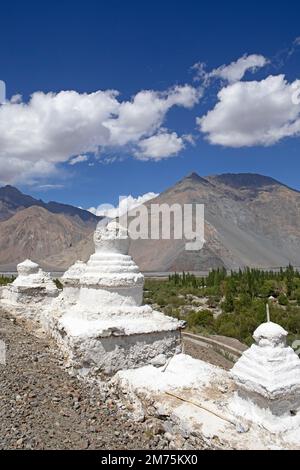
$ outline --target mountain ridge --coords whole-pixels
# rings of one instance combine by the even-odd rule
[[[248,173],[225,173],[218,175],[210,175],[203,177],[209,181],[214,181],[221,182],[226,185],[233,187],[240,188],[244,186],[249,188],[250,187],[255,187],[256,189],[259,187],[272,186],[277,185],[285,187],[295,192],[299,193],[300,191],[285,184],[279,181],[272,177],[259,174],[255,173]],[[231,184],[227,184],[230,182],[231,180]],[[243,184],[240,182],[243,181]]]
[[[52,213],[63,214],[70,216],[77,216],[84,221],[87,222],[100,220],[101,218],[86,210],[67,204],[50,201],[47,203],[40,199],[36,199],[29,195],[23,193],[17,188],[11,185],[7,185],[0,188],[0,220],[6,220],[20,210],[33,206],[42,207]]]
[[[143,270],[155,271],[190,270],[197,271],[206,270],[212,267],[224,267],[231,269],[248,266],[258,267],[285,266],[289,264],[300,265],[300,193],[270,177],[253,173],[231,174],[203,177],[192,173],[159,195],[154,202],[158,204],[167,203],[171,205],[175,203],[186,204],[205,204],[205,236],[206,242],[201,252],[187,252],[184,248],[184,242],[161,240],[137,240],[132,243],[130,253]]]
[[[78,245],[83,240],[87,239],[96,227],[88,224],[78,217],[67,216],[64,214],[55,214],[40,206],[31,206],[17,212],[10,218],[0,222],[0,264],[14,269],[17,263],[27,258],[32,260],[51,270],[56,270],[57,267],[47,262],[48,258],[56,254],[60,256],[67,250]]]
[[[185,250],[185,240],[131,240],[130,253],[143,271],[201,271],[222,266],[231,269],[248,266],[257,267],[285,266],[289,263],[300,266],[300,192],[270,177],[253,173],[226,174],[203,177],[194,172],[180,180],[155,198],[155,204],[205,204],[205,246],[198,252],[189,252]],[[92,219],[88,219],[88,223],[77,215],[77,208],[70,207],[75,210],[75,217],[72,210],[65,210],[65,205],[58,203],[44,203],[46,207],[40,204],[32,206],[35,199],[25,195],[29,207],[16,210],[5,219],[0,220],[0,265],[15,265],[26,257],[31,257],[45,267],[55,270],[64,270],[78,259],[86,261],[94,250],[92,234],[98,219],[91,214]],[[20,192],[12,187],[5,188],[6,197],[20,197]],[[5,199],[0,187],[0,203]],[[149,200],[145,205],[149,208],[153,200]],[[30,242],[33,238],[37,239],[35,244]]]

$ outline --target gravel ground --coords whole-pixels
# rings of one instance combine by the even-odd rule
[[[0,313],[0,339],[5,341],[7,350],[6,365],[0,365],[0,449],[144,449],[167,448],[167,440],[154,422],[155,432],[146,425],[130,421],[123,410],[119,410],[111,399],[104,401],[98,389],[85,384],[70,375],[62,368],[62,364],[48,340],[36,337],[28,331],[22,321],[13,319],[6,313]]]

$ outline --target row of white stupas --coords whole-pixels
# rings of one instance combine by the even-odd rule
[[[130,240],[127,231],[117,223],[113,222],[104,227],[99,226],[94,233],[95,252],[86,263],[78,261],[65,272],[61,279],[64,287],[61,293],[47,274],[42,271],[37,264],[27,260],[17,266],[19,277],[3,292],[2,303],[16,307],[16,312],[31,319],[35,319],[56,338],[64,352],[67,360],[78,374],[98,376],[111,375],[120,369],[127,369],[151,363],[161,366],[180,349],[180,331],[183,323],[154,310],[149,306],[142,305],[144,277],[128,253]]]
[[[211,370],[221,378],[225,372],[215,372],[218,368],[206,364],[204,369],[201,362],[181,354],[181,331],[184,323],[153,310],[149,305],[142,305],[144,277],[128,253],[130,240],[127,231],[114,221],[104,227],[97,227],[94,235],[95,251],[86,264],[78,260],[62,277],[63,291],[58,290],[50,276],[42,271],[37,264],[27,260],[18,265],[18,276],[12,284],[2,290],[1,305],[15,314],[36,322],[55,338],[68,364],[77,375],[103,380],[122,372],[128,382],[137,380],[138,374],[143,373],[146,381],[147,374],[154,374],[156,380],[183,387],[192,387],[188,375],[192,376],[198,370]],[[227,413],[242,420],[253,423],[275,433],[300,431],[300,359],[291,347],[286,346],[286,331],[277,324],[268,322],[261,325],[254,333],[255,342],[235,364],[228,377],[234,381],[235,391],[226,404]],[[176,372],[176,364],[185,362],[187,372],[184,378],[181,369]],[[173,368],[165,370],[165,366],[173,356]],[[203,371],[202,383],[210,382]]]

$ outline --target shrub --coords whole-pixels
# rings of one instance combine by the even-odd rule
[[[0,277],[0,285],[4,286],[9,284],[15,280],[15,277],[13,276],[10,277],[2,275]]]
[[[271,280],[266,280],[264,281],[262,286],[259,291],[259,292],[263,297],[276,296],[280,293],[280,289],[277,281],[275,280],[273,280],[269,279]]]
[[[300,288],[297,288],[294,292],[294,299],[296,300],[298,305],[300,306]]]
[[[190,311],[187,316],[187,321],[188,325],[190,328],[197,327],[201,327],[212,326],[214,321],[213,314],[208,310],[203,310],[198,312],[194,311]]]
[[[222,304],[222,308],[226,313],[233,312],[234,308],[234,299],[232,295],[231,294],[227,294],[223,303]]]
[[[221,324],[218,330],[218,334],[221,335],[235,338],[239,339],[240,336],[238,327],[237,326],[233,320],[232,321],[224,323]]]
[[[287,296],[283,294],[280,294],[278,298],[278,300],[279,304],[283,306],[287,306],[289,302]]]

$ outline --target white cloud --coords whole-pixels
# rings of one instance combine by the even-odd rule
[[[297,136],[300,132],[300,79],[289,84],[283,75],[269,76],[265,79],[260,81],[238,82],[223,88],[218,94],[218,102],[215,107],[204,116],[196,120],[200,128],[211,143],[225,146],[236,147],[273,144],[285,137]]]
[[[10,100],[11,103],[21,103],[22,101],[22,95],[20,94],[15,94],[17,95],[13,95]]]
[[[28,102],[22,102],[20,96],[11,100],[0,106],[0,161],[1,181],[12,183],[19,181],[25,182],[52,174],[60,163],[72,161],[88,152],[98,154],[102,150],[110,147],[135,146],[141,139],[149,137],[158,131],[165,119],[168,111],[174,106],[181,106],[189,109],[196,104],[200,98],[202,92],[191,86],[186,85],[174,87],[164,92],[158,92],[150,90],[140,91],[129,101],[119,101],[118,92],[111,90],[80,94],[75,91],[64,91],[57,93],[49,93],[37,92],[33,94]]]
[[[183,138],[178,136],[175,132],[170,133],[163,131],[146,139],[141,139],[138,145],[138,150],[136,150],[135,154],[139,159],[144,160],[152,159],[155,160],[160,160],[164,158],[177,155],[184,147],[184,142]]]
[[[192,134],[184,134],[183,136],[182,134],[182,139],[190,144],[194,146],[196,145],[196,136]]]
[[[240,58],[236,61],[228,65],[223,65],[216,69],[211,72],[211,76],[219,77],[224,80],[228,81],[229,83],[233,83],[238,81],[242,79],[247,71],[255,72],[259,68],[265,66],[267,63],[267,59],[261,55],[251,54],[253,55],[245,55]]]
[[[73,157],[69,162],[70,165],[74,165],[79,163],[84,162],[88,160],[88,156],[86,155],[78,155],[77,157]]]
[[[0,167],[2,162],[4,167],[1,173],[1,180],[6,182],[27,181],[33,178],[46,176],[55,170],[57,163],[68,161],[70,157],[79,155],[85,152],[96,152],[101,145],[105,145],[108,141],[110,136],[109,130],[102,123],[118,110],[119,104],[116,98],[116,92],[111,91],[80,94],[74,91],[63,91],[57,94],[51,93],[45,94],[41,92],[34,93],[28,103],[8,102],[0,107]]]
[[[24,182],[32,184],[38,179],[47,179],[51,176],[57,176],[57,169],[53,163],[41,160],[33,162],[32,161],[19,158],[10,157],[6,159],[2,157],[0,152],[0,183],[7,183]]]
[[[196,70],[196,78],[204,81],[207,86],[212,78],[218,78],[225,81],[229,83],[233,83],[238,81],[242,79],[247,71],[254,73],[257,69],[262,67],[266,65],[268,61],[265,57],[261,55],[253,54],[249,55],[245,54],[237,60],[232,62],[228,65],[223,65],[215,69],[210,72],[206,72],[204,63],[198,63],[193,66],[193,69]]]
[[[113,218],[120,217],[127,212],[154,198],[158,196],[158,194],[153,192],[149,192],[135,198],[131,195],[127,196],[122,196],[119,201],[119,205],[116,207],[110,204],[102,204],[97,207],[92,207],[87,210],[98,216],[104,216],[109,218]]]
[[[165,118],[166,113],[174,106],[181,106],[188,109],[193,107],[200,99],[202,92],[188,85],[178,86],[165,92],[158,92],[150,90],[141,91],[134,97],[132,101],[122,102],[120,105],[117,118],[106,121],[105,125],[110,131],[110,141],[111,145],[125,145],[131,142],[138,142],[142,137],[151,135],[159,129]]]

